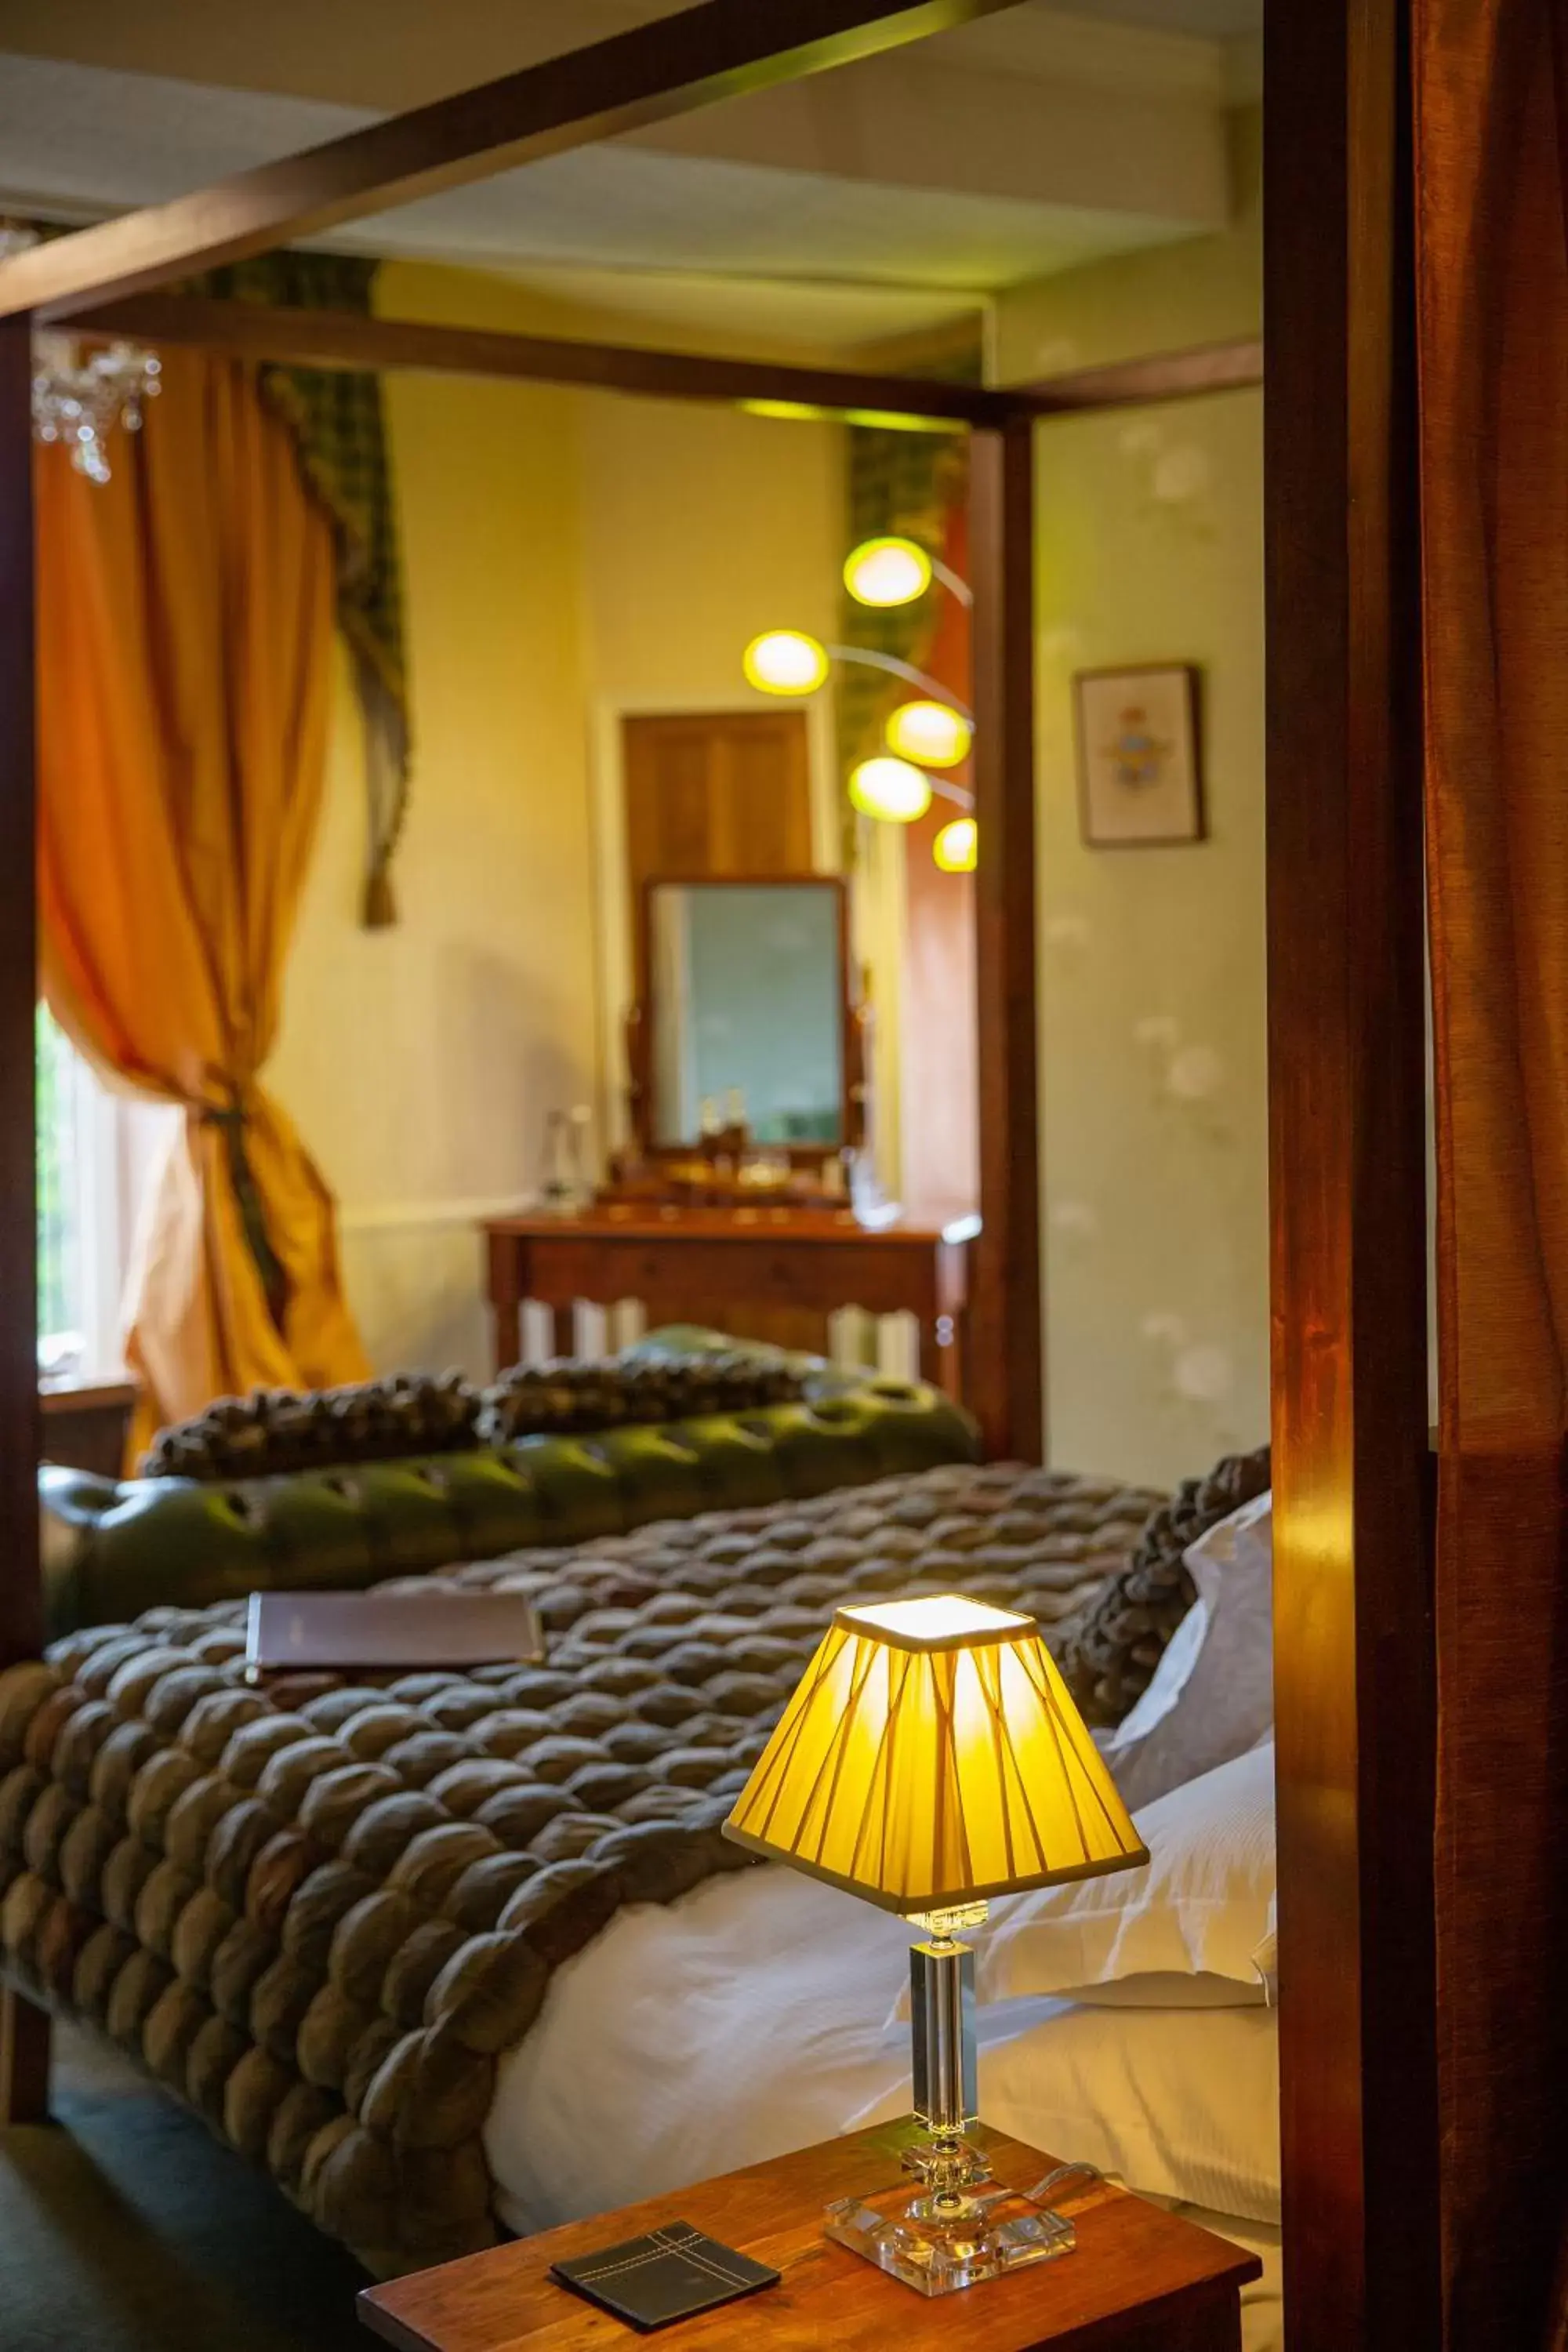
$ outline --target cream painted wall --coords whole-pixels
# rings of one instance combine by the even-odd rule
[[[270,1075],[341,1199],[346,1282],[376,1365],[461,1363],[479,1371],[489,1359],[475,1213],[521,1198],[536,1177],[546,1108],[589,1097],[595,1078],[595,1008],[581,607],[579,402],[556,389],[405,373],[388,379],[389,420],[403,531],[416,751],[408,822],[395,871],[401,921],[379,933],[359,928],[357,907],[363,844],[363,760],[356,709],[342,662],[326,810],[289,968],[281,1036]],[[388,268],[381,292],[388,307],[501,326],[513,320],[510,290],[438,271]]]
[[[1042,1127],[1049,1446],[1056,1462],[1164,1484],[1205,1469],[1223,1450],[1261,1443],[1268,1428],[1260,395],[1242,392],[1161,408],[1048,423],[1037,432],[1039,652],[1038,818]],[[1238,222],[1226,235],[1079,270],[1005,298],[995,319],[994,373],[1002,382],[1257,331],[1260,310],[1255,120],[1237,124]],[[1070,680],[1082,668],[1169,659],[1202,668],[1209,839],[1193,847],[1092,851],[1079,839]]]
[[[410,811],[395,874],[401,919],[394,929],[367,934],[356,919],[363,836],[362,750],[346,661],[341,661],[329,792],[288,976],[281,1033],[268,1076],[340,1198],[345,1280],[377,1368],[456,1363],[482,1373],[490,1351],[475,1217],[525,1197],[538,1181],[546,1112],[583,1101],[606,1114],[620,1086],[616,971],[605,969],[602,882],[606,753],[621,708],[745,706],[739,656],[750,634],[778,617],[827,630],[842,526],[836,429],[518,384],[407,374],[389,379],[390,423],[405,548],[416,749]],[[591,317],[475,274],[389,265],[377,291],[386,311],[550,332],[637,334],[630,323]]]

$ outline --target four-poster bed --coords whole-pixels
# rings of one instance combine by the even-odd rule
[[[1393,290],[1403,265],[1396,0],[1269,8],[1268,299],[1269,872],[1280,1839],[1285,1883],[1285,2182],[1291,2352],[1426,2342],[1436,2284],[1431,1974],[1429,1541],[1426,1530],[1418,790],[1407,714],[1414,586],[1397,448],[1408,390]],[[972,1314],[977,1403],[990,1452],[1037,1459],[1042,1430],[1035,946],[1033,432],[1041,418],[1257,382],[1256,343],[1137,362],[1039,386],[984,390],[207,302],[161,291],[205,268],[500,169],[963,21],[988,0],[707,0],[709,4],[165,206],[64,237],[0,265],[0,1665],[38,1648],[32,1211],[33,811],[29,325],[49,320],[316,365],[447,367],[694,399],[788,398],[836,412],[898,408],[971,431],[978,812],[985,849],[977,876],[982,1219]],[[16,2105],[38,2085],[34,2016],[6,1997],[0,2085]]]

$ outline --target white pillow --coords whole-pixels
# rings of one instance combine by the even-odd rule
[[[988,1927],[975,1936],[977,1997],[988,2002],[1034,1994],[1092,2000],[1094,1989],[1143,1980],[1148,2005],[1172,2005],[1169,1979],[1221,1979],[1233,1985],[1237,2006],[1266,1997],[1254,1957],[1271,1928],[1275,1885],[1274,1749],[1271,1740],[1159,1800],[1134,1817],[1152,1858],[1148,1865],[997,1901]],[[1215,1988],[1208,1982],[1192,2005],[1207,2005]]]
[[[1273,1718],[1271,1495],[1266,1494],[1239,1507],[1187,1549],[1183,1556],[1196,1586],[1196,1600],[1167,1647],[1147,1689],[1120,1727],[1099,1743],[1129,1809],[1135,1811],[1247,1750],[1272,1730]]]
[[[1253,1956],[1253,1962],[1264,1989],[1264,1996],[1269,2006],[1277,2006],[1279,1998],[1277,1916],[1277,1897],[1270,1900],[1266,1933]]]
[[[1279,2221],[1280,2190],[1278,2019],[1261,2007],[1219,2011],[1119,2010],[1030,2003],[1019,2007],[1019,2031],[981,2038],[978,2106],[986,2126],[1065,2159],[1088,2159],[1139,2193],[1181,2200],[1269,2225]],[[843,2123],[847,2131],[908,2114],[908,2077]]]

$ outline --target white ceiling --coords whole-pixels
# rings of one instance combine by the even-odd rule
[[[500,269],[563,295],[647,315],[834,345],[906,331],[977,307],[998,289],[1088,259],[1220,227],[1229,202],[1224,108],[1236,85],[1226,37],[1258,0],[1079,0],[1070,12],[1029,3],[898,52],[563,156],[355,225],[333,244]],[[668,10],[651,0],[471,0],[459,11],[407,0],[0,0],[0,207],[90,216],[173,196],[236,170],[332,138],[380,113]]]

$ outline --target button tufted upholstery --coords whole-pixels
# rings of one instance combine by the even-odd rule
[[[482,2136],[499,2057],[532,2027],[554,1968],[585,1945],[625,1902],[670,1901],[717,1871],[752,1865],[719,1827],[839,1600],[954,1588],[1061,1622],[1125,1559],[1153,1502],[1152,1495],[1037,1469],[952,1464],[920,1474],[610,1534],[574,1549],[532,1548],[450,1571],[461,1582],[531,1592],[550,1637],[543,1665],[410,1674],[359,1685],[314,1675],[254,1691],[244,1685],[242,1607],[156,1608],[133,1625],[81,1630],[0,1678],[0,1965],[13,1980],[94,2022],[274,2177],[311,2218],[381,2273],[455,2256],[496,2236]],[[851,1398],[843,1442],[863,1460],[871,1423]],[[793,1436],[818,1475],[818,1433]]]
[[[622,1533],[649,1520],[807,1498],[837,1487],[973,1455],[975,1438],[969,1418],[931,1387],[833,1371],[812,1359],[791,1359],[805,1373],[802,1398],[742,1412],[568,1436],[530,1436],[469,1450],[211,1483],[175,1477],[119,1483],[49,1465],[40,1472],[47,1621],[51,1637],[101,1621],[123,1621],[158,1604],[202,1605],[263,1589],[356,1589],[395,1576],[491,1556],[520,1545],[565,1544]],[[645,1343],[648,1361],[704,1341],[696,1334]]]

